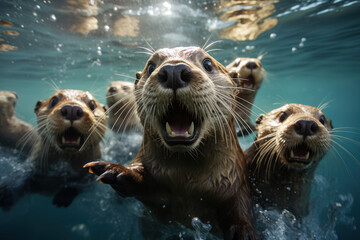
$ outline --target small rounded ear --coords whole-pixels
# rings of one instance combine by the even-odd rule
[[[332,120],[328,120],[329,122],[329,124],[332,130],[334,128],[333,125]]]
[[[39,110],[43,103],[43,101],[37,101],[36,106],[35,104],[34,112],[37,114]]]
[[[137,85],[141,77],[141,73],[143,73],[139,71],[135,73],[136,79],[134,83],[136,84],[134,85]]]
[[[259,125],[263,119],[265,115],[264,114],[260,114],[260,115],[256,120],[255,122],[257,126],[258,125]]]
[[[11,91],[15,96],[17,100],[18,98],[18,94],[16,92],[12,91]]]

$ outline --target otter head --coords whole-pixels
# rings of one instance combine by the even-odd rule
[[[235,84],[229,76],[225,68],[201,48],[195,47],[179,47],[171,49],[166,48],[158,50],[151,56],[142,72],[136,74],[137,79],[135,82],[135,94],[138,114],[144,129],[145,134],[149,134],[154,139],[158,140],[161,145],[172,151],[187,152],[195,149],[199,146],[201,142],[209,137],[222,136],[229,133],[232,120],[232,104],[234,100],[236,92]]]
[[[85,151],[90,147],[99,143],[103,138],[106,129],[105,124],[106,119],[105,114],[106,108],[101,104],[88,92],[77,90],[60,90],[46,100],[42,101],[38,101],[35,107],[35,112],[37,116],[38,130],[39,134],[44,141],[62,153],[73,153]]]
[[[299,104],[287,104],[264,115],[260,115],[256,122],[256,129],[258,130],[257,141],[261,152],[258,157],[264,156],[268,153],[277,158],[277,161],[291,169],[306,169],[312,165],[316,165],[325,155],[329,150],[331,146],[331,138],[332,124],[318,108]]]
[[[259,89],[265,77],[265,71],[260,62],[261,58],[248,58],[242,57],[236,59],[226,67],[229,72],[231,77],[237,81],[239,87],[246,89],[255,90],[255,91]]]
[[[116,102],[118,104],[116,108],[119,109],[126,103],[129,102],[129,98],[132,98],[134,89],[134,83],[122,81],[115,81],[110,83],[112,84],[106,89],[107,103],[108,107],[109,107],[113,106]]]
[[[15,107],[18,97],[16,93],[15,92],[7,91],[0,91],[0,106],[1,122],[6,121],[7,121],[13,117],[14,115],[14,111]]]

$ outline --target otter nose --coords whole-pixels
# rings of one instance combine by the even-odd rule
[[[66,105],[61,108],[61,115],[67,120],[73,121],[78,120],[83,116],[83,111],[81,107],[77,106],[74,106]]]
[[[250,69],[257,69],[258,66],[257,65],[255,62],[248,62],[246,65],[247,68]]]
[[[117,88],[115,87],[110,87],[108,91],[110,94],[113,94],[117,92]]]
[[[304,137],[314,135],[318,130],[318,126],[316,122],[311,120],[298,120],[294,125],[295,132],[300,135],[303,135]]]
[[[181,64],[171,65],[166,65],[161,68],[158,73],[158,76],[162,86],[165,88],[169,88],[174,90],[175,92],[178,88],[182,88],[186,86],[187,86],[190,81],[191,75],[191,71],[189,67],[185,64],[179,63]]]

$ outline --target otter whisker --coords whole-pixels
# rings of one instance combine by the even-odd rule
[[[117,75],[128,78],[136,80],[136,78],[132,76],[130,76],[123,74],[118,73],[114,74]]]
[[[218,43],[224,42],[221,40],[217,40],[215,41],[214,41],[206,46],[205,47],[206,43],[203,48],[206,52],[210,52],[206,50],[208,49],[208,48]]]

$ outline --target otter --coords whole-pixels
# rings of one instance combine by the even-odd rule
[[[107,100],[107,104],[109,108],[109,113],[108,124],[110,128],[116,132],[121,132],[130,130],[135,129],[141,129],[140,120],[136,113],[136,107],[134,91],[134,83],[122,81],[115,81],[108,87],[106,92]]]
[[[106,108],[101,104],[88,92],[66,89],[68,90],[60,90],[46,100],[37,102],[34,110],[37,116],[37,127],[33,130],[36,131],[39,138],[31,150],[30,156],[24,164],[22,168],[15,171],[9,176],[5,180],[0,186],[0,207],[6,210],[10,208],[24,193],[40,193],[48,195],[55,195],[53,199],[53,204],[59,207],[67,207],[81,191],[83,187],[88,185],[91,179],[87,173],[82,167],[87,161],[93,161],[100,158],[100,142],[105,134],[106,127],[105,122],[105,114]]]
[[[238,105],[237,112],[238,116],[243,121],[240,127],[240,131],[238,132],[238,136],[245,136],[254,131],[255,130],[254,126],[250,121],[250,116],[252,112],[252,107],[257,93],[266,75],[266,71],[262,66],[261,61],[262,57],[255,58],[251,58],[239,57],[232,62],[228,65],[226,67],[230,74],[237,82],[239,87],[241,88],[237,96]]]
[[[22,150],[22,153],[27,154],[30,150],[32,145],[28,143],[23,145],[19,144],[19,140],[25,135],[29,134],[33,129],[32,125],[23,121],[19,119],[15,116],[15,107],[17,102],[18,96],[15,92],[7,91],[0,91],[0,116],[1,114],[0,121],[0,145],[10,148],[18,149]]]
[[[122,196],[135,196],[151,210],[152,215],[161,222],[166,223],[176,221],[190,228],[192,218],[197,217],[203,222],[209,222],[213,227],[213,233],[220,235],[222,231],[224,239],[258,239],[252,223],[252,210],[248,184],[246,160],[237,140],[234,124],[233,106],[237,89],[234,82],[224,67],[201,48],[196,47],[162,48],[153,53],[142,72],[137,74],[135,85],[135,95],[138,115],[143,126],[143,141],[138,154],[128,166],[106,162],[94,162],[84,165],[92,173],[97,174],[102,182],[109,184]]]
[[[264,207],[275,206],[280,209],[286,209],[292,212],[296,217],[301,218],[308,215],[311,186],[315,171],[319,163],[329,150],[331,146],[332,121],[327,119],[323,113],[317,108],[310,106],[298,104],[287,104],[264,115],[260,115],[256,121],[257,137],[252,146],[244,152],[247,158],[252,191],[255,201]]]

